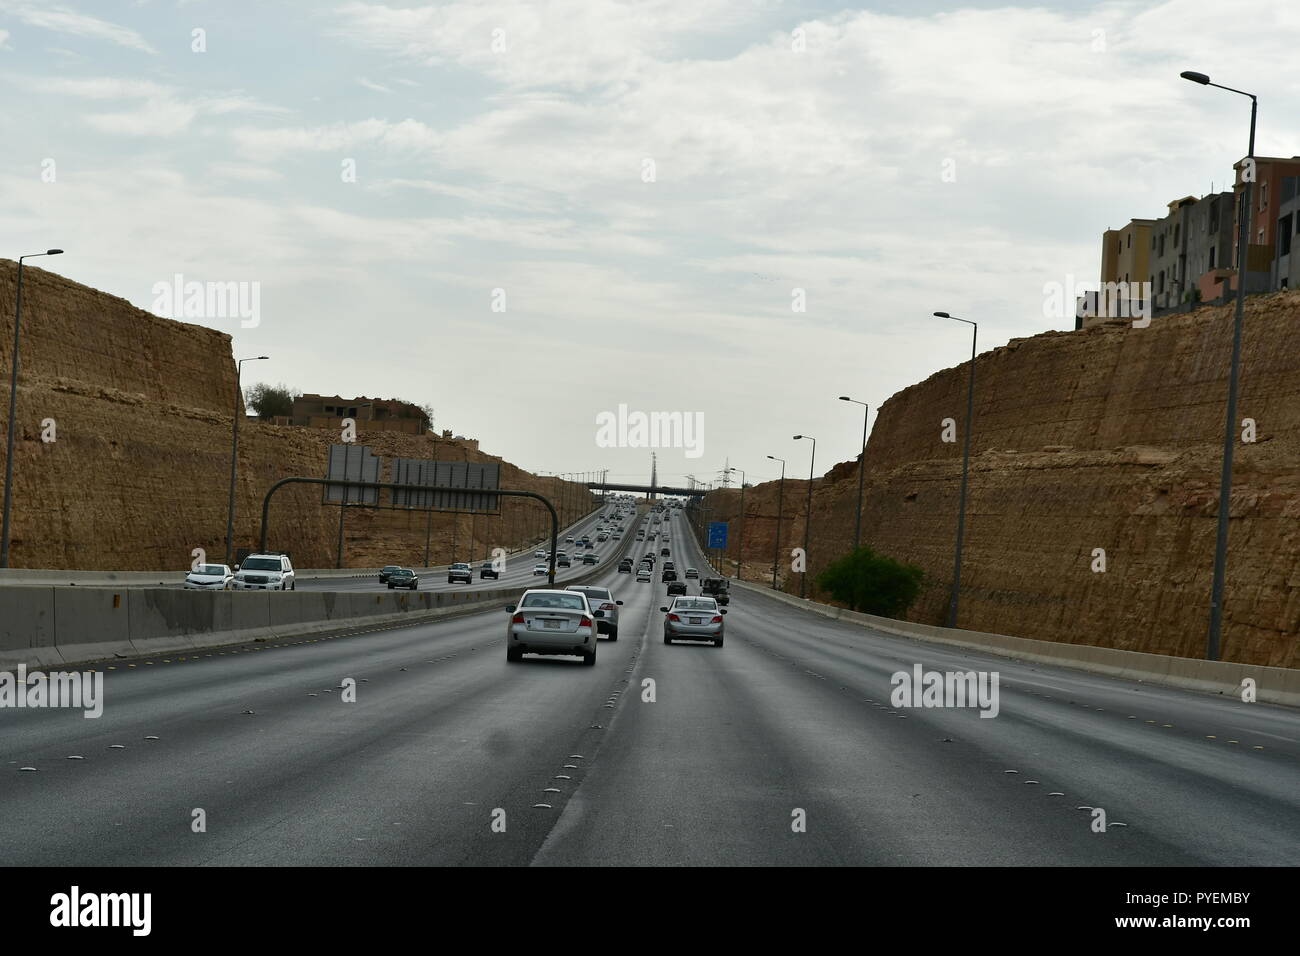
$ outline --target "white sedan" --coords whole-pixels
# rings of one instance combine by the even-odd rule
[[[205,564],[197,567],[189,572],[185,579],[183,587],[187,589],[214,590],[228,590],[232,589],[233,573],[229,566],[222,564]]]

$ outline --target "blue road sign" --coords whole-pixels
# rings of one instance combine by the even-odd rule
[[[710,549],[725,549],[727,545],[728,523],[724,522],[710,522],[708,528],[708,542],[707,547]]]

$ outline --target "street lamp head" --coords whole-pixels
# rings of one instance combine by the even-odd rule
[[[259,360],[264,360],[269,359],[269,356],[261,355],[263,356],[257,356],[256,359]]]
[[[793,435],[793,440],[799,440],[803,438],[805,436],[799,435],[795,435],[794,437]]]
[[[1210,84],[1210,79],[1207,74],[1191,71],[1184,71],[1179,74],[1184,79],[1203,85]]]
[[[951,318],[951,316],[949,313],[941,311],[937,311],[932,314],[936,317]]]
[[[54,255],[63,254],[64,250],[60,249],[50,249],[46,251],[46,255]]]

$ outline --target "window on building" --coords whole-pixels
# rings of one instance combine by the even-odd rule
[[[1279,237],[1278,254],[1280,256],[1289,255],[1291,250],[1292,225],[1291,227],[1292,215],[1289,214],[1281,219],[1278,224],[1278,233]]]
[[[1208,269],[1213,270],[1216,266],[1216,248],[1212,245],[1209,249],[1208,262]]]
[[[1268,183],[1266,182],[1261,185],[1261,191],[1260,210],[1266,209],[1268,200]]]
[[[1126,248],[1131,248],[1132,242],[1132,233],[1129,233],[1127,236]]]
[[[1180,226],[1176,225],[1174,231],[1174,235],[1173,239],[1175,247],[1179,244]]]

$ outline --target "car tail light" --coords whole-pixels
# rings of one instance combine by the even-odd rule
[[[610,602],[606,602],[601,605],[601,610],[615,610],[615,605]]]
[[[711,623],[716,624],[722,623],[723,619],[720,615],[712,617]]]
[[[592,627],[592,619],[586,616],[583,616],[580,621],[580,627]]]
[[[680,622],[680,618],[676,613],[671,613],[667,615],[667,620],[675,622]]]
[[[512,624],[522,624],[526,623],[524,616],[520,613],[516,613],[512,618]]]

